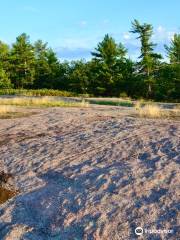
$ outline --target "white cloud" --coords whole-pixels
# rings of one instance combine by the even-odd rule
[[[179,32],[178,31],[177,29],[167,29],[164,27],[160,25],[155,29],[154,28],[154,33],[152,37],[152,41],[158,45],[155,47],[155,51],[159,52],[160,53],[165,57],[165,53],[164,44],[169,44],[171,39],[173,38],[175,32]],[[140,54],[140,41],[135,39],[136,37],[136,35],[132,34],[130,34],[130,39],[128,33],[126,37],[126,33],[124,33],[123,36],[123,41],[125,45],[128,49],[129,55],[130,56],[134,59],[136,59]]]
[[[160,26],[157,27],[154,31],[153,38],[152,36],[153,41],[154,41],[158,43],[165,42],[167,42],[172,39],[175,32],[176,31],[170,30],[168,30],[164,27],[160,25]]]
[[[102,34],[96,34],[96,37],[92,35],[87,36],[82,36],[78,35],[76,36],[72,36],[56,39],[55,43],[56,49],[59,54],[60,57],[66,59],[84,58],[89,59],[91,56],[90,52],[96,47],[98,42],[102,41],[103,37],[104,37],[104,33]],[[128,50],[128,56],[130,56],[134,61],[140,54],[140,48],[141,44],[139,40],[140,39],[136,39],[137,35],[132,33],[126,32],[120,34],[118,33],[111,34],[115,39],[118,42],[122,42]],[[175,32],[178,32],[178,30],[174,28],[175,29],[167,29],[160,25],[155,29],[154,30],[154,34],[151,40],[155,43],[157,43],[157,47],[155,49],[156,52],[161,53],[165,58],[165,53],[164,44],[169,44],[169,43],[173,36]]]
[[[79,22],[81,23],[79,23],[81,27],[85,27],[87,25],[87,21],[83,20],[81,21]]]
[[[157,31],[158,33],[162,33],[165,32],[165,27],[164,29],[161,25],[157,27]]]
[[[105,25],[109,23],[110,21],[108,19],[104,19],[103,21],[103,25],[104,23]]]
[[[167,35],[169,36],[167,36],[169,40],[172,40],[174,36],[175,32],[171,31],[173,32],[169,31]]]
[[[123,39],[127,40],[131,39],[131,37],[130,33],[127,32],[123,34]]]

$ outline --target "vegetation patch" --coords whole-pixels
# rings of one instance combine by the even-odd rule
[[[0,108],[0,115],[2,115],[10,113],[17,111],[16,110],[13,106],[7,105],[1,105]]]
[[[12,95],[29,96],[56,96],[69,97],[73,97],[78,95],[76,94],[71,92],[65,91],[56,90],[52,89],[0,89],[0,95]]]
[[[118,101],[102,100],[88,100],[89,103],[92,104],[104,105],[117,106],[132,107],[133,105],[134,104],[130,101]]]
[[[80,102],[75,102],[58,100],[52,97],[43,97],[39,98],[33,97],[15,97],[13,98],[1,98],[0,101],[0,105],[7,105],[24,106],[36,106],[53,107],[88,107],[89,105],[89,103],[83,100]]]
[[[7,105],[0,105],[0,119],[9,119],[14,118],[25,117],[30,116],[34,114],[36,114],[36,112],[30,112],[18,111],[20,110],[15,107],[16,106]]]
[[[142,104],[141,102],[137,102],[135,106],[136,112],[139,117],[148,118],[175,118],[179,119],[180,117],[180,110],[177,108],[172,109],[170,110],[166,109],[162,109],[161,107],[156,104]]]

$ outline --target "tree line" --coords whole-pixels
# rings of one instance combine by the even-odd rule
[[[68,61],[60,62],[54,51],[48,45],[41,40],[39,40],[32,44],[28,35],[24,33],[17,37],[15,42],[11,47],[0,41],[0,89],[11,88],[41,89],[43,88],[64,90],[82,94],[90,94],[96,96],[128,96],[134,98],[143,98],[166,101],[180,101],[180,34],[174,34],[169,46],[165,45],[164,48],[169,59],[168,63],[163,59],[162,55],[155,52],[155,48],[156,44],[151,41],[153,30],[152,25],[145,23],[141,24],[137,19],[132,22],[132,27],[131,31],[140,42],[141,46],[140,53],[138,60],[134,61],[127,57],[127,50],[122,43],[117,43],[113,37],[107,34],[102,41],[98,43],[92,54],[92,59],[88,61],[82,60],[67,62]]]

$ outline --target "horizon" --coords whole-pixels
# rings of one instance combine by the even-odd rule
[[[48,42],[48,46],[52,48],[56,52],[59,59],[68,61],[80,59],[90,60],[91,56],[91,52],[103,38],[105,34],[109,34],[118,42],[123,43],[128,50],[128,56],[135,61],[140,54],[139,49],[140,44],[136,39],[136,35],[129,32],[131,28],[131,22],[136,18],[142,23],[146,22],[152,24],[154,32],[152,41],[157,44],[155,51],[160,52],[166,60],[164,44],[169,44],[174,33],[179,33],[179,17],[178,10],[180,7],[180,2],[176,0],[170,3],[165,3],[161,0],[157,2],[153,0],[149,3],[143,0],[139,0],[135,2],[131,0],[121,2],[116,0],[109,2],[105,2],[101,0],[98,3],[94,0],[90,2],[87,1],[77,0],[76,3],[71,0],[67,1],[60,1],[54,0],[53,3],[44,3],[41,1],[30,0],[25,3],[21,0],[16,3],[8,1],[1,4],[2,12],[0,19],[0,40],[10,45],[15,41],[17,36],[24,32],[30,36],[31,43],[41,38],[44,42]]]

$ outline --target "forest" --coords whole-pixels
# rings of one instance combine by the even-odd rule
[[[138,20],[133,20],[130,32],[137,38],[141,45],[140,51],[138,59],[134,61],[127,56],[128,51],[122,43],[117,43],[113,37],[108,34],[105,35],[103,40],[96,45],[95,50],[91,52],[92,58],[88,61],[83,59],[69,62],[67,61],[60,61],[53,49],[49,47],[47,43],[41,40],[31,43],[30,38],[25,32],[17,37],[15,42],[10,46],[0,40],[0,89],[52,89],[72,92],[76,94],[86,94],[90,96],[115,97],[129,97],[135,99],[143,98],[158,101],[162,101],[179,102],[180,98],[180,34],[176,33],[169,44],[164,46],[164,50],[169,61],[163,59],[161,54],[155,52],[156,43],[152,42],[153,28],[151,24],[145,23],[141,24]]]

